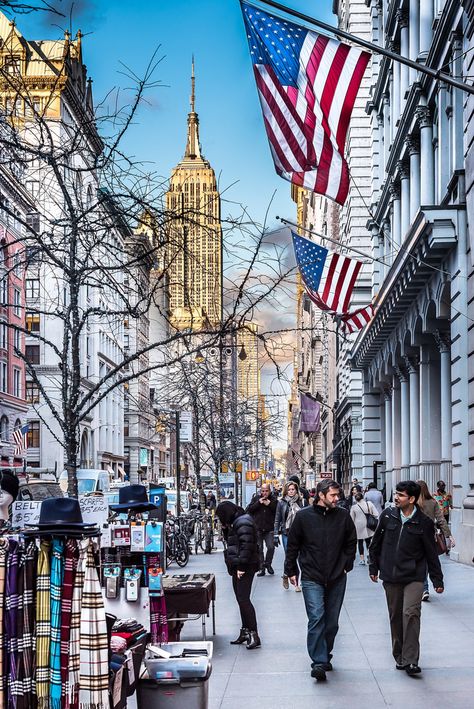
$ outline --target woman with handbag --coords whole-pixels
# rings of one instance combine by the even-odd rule
[[[455,540],[452,534],[449,526],[444,516],[438,503],[430,493],[427,485],[424,480],[416,480],[417,484],[420,486],[421,490],[417,503],[422,512],[434,522],[437,529],[436,540],[439,554],[447,553],[447,547],[444,539],[449,540],[451,548],[455,546]],[[424,588],[422,601],[429,601],[429,595],[428,576],[425,577]]]
[[[358,549],[360,557],[359,565],[365,565],[364,550],[364,543],[368,551],[370,541],[375,531],[373,522],[373,518],[378,519],[378,513],[374,505],[369,501],[364,500],[363,492],[355,492],[354,497],[354,503],[349,511],[356,528],[358,543]]]
[[[274,542],[276,547],[280,540],[278,536],[281,532],[282,546],[286,554],[287,543],[289,531],[297,512],[304,506],[304,500],[299,491],[299,487],[296,482],[290,481],[284,486],[281,500],[279,500],[275,516],[274,529]],[[283,588],[287,590],[289,587],[289,579],[284,573],[282,577],[283,583]],[[301,589],[297,584],[294,590],[300,593]]]

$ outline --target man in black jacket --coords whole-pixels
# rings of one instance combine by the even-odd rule
[[[294,520],[289,532],[285,563],[285,572],[294,586],[298,583],[298,562],[301,569],[301,583],[308,619],[307,645],[312,664],[311,676],[321,681],[326,679],[326,672],[332,670],[331,660],[333,647],[338,628],[338,620],[344,597],[346,585],[346,573],[352,570],[356,552],[357,536],[354,524],[347,512],[337,506],[340,489],[338,484],[332,480],[325,480],[318,483],[313,504],[299,511]]]
[[[372,581],[377,582],[379,573],[383,582],[389,613],[392,641],[392,650],[397,669],[404,670],[410,675],[420,674],[421,670],[418,664],[419,658],[419,643],[421,608],[423,585],[427,568],[436,593],[442,593],[444,589],[443,576],[435,544],[435,534],[434,523],[416,505],[420,492],[420,486],[414,481],[402,481],[397,484],[394,498],[395,508],[386,508],[380,516],[377,529],[372,539],[369,551],[369,573]]]
[[[257,576],[264,576],[266,569],[270,575],[274,574],[272,563],[275,548],[274,541],[274,523],[277,505],[277,497],[271,493],[271,489],[269,484],[265,483],[261,487],[260,492],[254,495],[247,508],[246,512],[252,516],[257,530],[257,535],[259,554],[260,570]],[[264,543],[266,547],[266,553],[264,557]]]

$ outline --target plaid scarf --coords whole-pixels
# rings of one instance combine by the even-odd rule
[[[4,615],[5,593],[6,560],[7,552],[7,545],[6,540],[2,539],[0,542],[0,709],[5,709],[5,694],[4,669],[3,664],[4,634],[3,619]]]
[[[77,563],[77,569],[74,582],[72,602],[71,625],[69,645],[69,667],[68,690],[68,700],[70,709],[79,709],[80,669],[80,635],[82,598],[85,574],[85,568],[89,539],[85,539],[78,542],[78,549],[79,555]]]
[[[50,671],[49,667],[51,616],[50,601],[50,562],[49,558],[50,542],[42,540],[38,557],[37,592],[36,636],[37,642],[36,667],[36,691],[39,709],[49,709],[49,691]]]
[[[18,633],[17,616],[19,603],[18,588],[18,564],[19,560],[18,547],[18,543],[10,538],[9,543],[9,549],[7,561],[7,568],[5,588],[5,608],[4,617],[6,654],[4,671],[7,678],[7,705],[8,709],[16,709],[16,700],[14,695],[17,693],[16,688],[16,660],[18,652]]]
[[[37,562],[37,549],[35,541],[30,541],[21,555],[19,565],[18,589],[19,601],[17,622],[20,635],[18,639],[18,655],[16,663],[16,684],[12,693],[15,697],[17,709],[36,709],[36,700],[34,680],[34,651],[35,589]]]
[[[50,656],[49,660],[50,672],[50,683],[49,692],[51,709],[61,709],[61,682],[60,659],[61,619],[61,596],[63,579],[64,563],[64,541],[57,538],[53,538],[52,549],[52,558],[50,579],[51,629]]]
[[[64,574],[61,603],[60,656],[61,690],[61,705],[62,709],[68,709],[69,703],[69,651],[71,628],[72,604],[74,584],[79,556],[79,551],[77,541],[73,539],[67,539],[65,550]]]
[[[93,545],[91,541],[87,550],[87,559],[82,601],[80,639],[80,656],[81,660],[80,675],[80,709],[108,709],[109,705],[108,686],[109,674],[107,629],[105,611],[100,582],[94,558]]]

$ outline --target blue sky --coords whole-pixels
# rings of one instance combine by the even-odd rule
[[[200,120],[202,149],[218,175],[221,189],[227,188],[226,197],[247,206],[251,215],[258,221],[262,220],[272,194],[276,190],[274,205],[269,214],[272,223],[276,214],[292,217],[295,210],[290,198],[290,185],[275,174],[264,130],[238,0],[158,0],[132,3],[128,0],[105,0],[94,2],[74,1],[71,24],[74,35],[78,28],[84,33],[83,58],[92,79],[96,105],[114,87],[127,87],[131,84],[122,74],[125,65],[141,76],[158,45],[157,57],[163,58],[154,75],[163,85],[148,93],[148,104],[142,106],[136,125],[130,129],[126,142],[127,152],[148,163],[151,169],[166,177],[182,156],[185,144],[187,114],[189,106],[191,55],[195,54],[197,105]],[[69,16],[71,1],[56,2],[68,17],[63,18],[40,12],[16,17],[19,29],[28,39],[51,39],[61,37],[62,31],[70,26]],[[334,24],[331,0],[290,0],[292,8]],[[233,208],[223,203],[223,216]]]

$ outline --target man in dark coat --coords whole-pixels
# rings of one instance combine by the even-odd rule
[[[380,516],[378,525],[369,549],[369,573],[372,581],[377,582],[379,574],[383,582],[389,612],[392,642],[392,650],[397,669],[404,670],[410,675],[420,674],[421,670],[418,664],[419,658],[419,641],[422,593],[427,569],[436,592],[443,593],[444,587],[441,567],[436,549],[434,523],[416,505],[420,492],[420,487],[415,481],[402,481],[397,484],[394,497],[395,507],[386,508]]]
[[[247,643],[247,649],[254,649],[261,646],[261,642],[258,633],[255,609],[250,599],[252,584],[258,565],[257,532],[252,518],[240,507],[227,500],[222,502],[217,506],[216,515],[222,524],[224,536],[227,546],[224,554],[228,571],[232,578],[234,593],[240,610],[242,625],[239,636],[230,644],[240,644]]]
[[[272,563],[275,548],[274,541],[274,524],[277,505],[277,500],[276,496],[272,494],[269,483],[263,483],[261,487],[260,492],[255,494],[247,508],[247,513],[251,515],[255,523],[257,531],[257,535],[259,554],[260,570],[257,576],[265,576],[266,569],[270,575],[274,574]],[[264,556],[264,543],[266,547],[266,553]]]
[[[307,647],[312,662],[311,676],[320,681],[326,680],[326,672],[332,670],[332,651],[338,628],[338,620],[345,593],[347,573],[352,570],[356,551],[357,537],[354,523],[346,511],[337,506],[340,489],[338,483],[332,480],[323,480],[316,486],[316,497],[312,505],[302,509],[297,513],[289,532],[285,563],[285,572],[293,586],[298,584],[298,563],[301,569],[301,584],[308,620]]]

